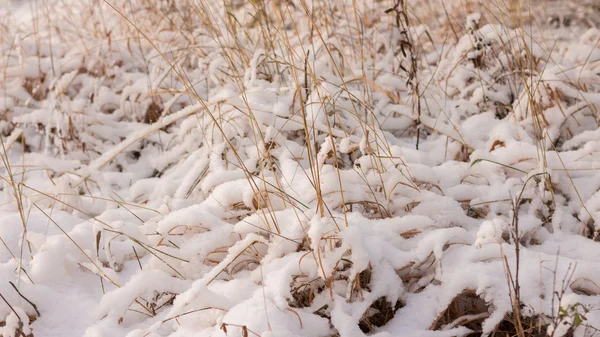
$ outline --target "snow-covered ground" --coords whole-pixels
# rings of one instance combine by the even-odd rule
[[[593,336],[600,328],[600,11],[597,1],[532,1],[517,9],[515,2],[422,0],[395,7],[393,1],[254,0],[250,1],[12,1],[0,0],[0,117],[2,174],[0,209],[0,336],[150,336],[410,336]]]

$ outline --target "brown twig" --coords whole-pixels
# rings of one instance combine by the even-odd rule
[[[16,316],[19,320],[19,322],[23,323],[22,322],[22,320],[16,311],[12,306],[0,292],[0,296],[3,300],[8,306],[11,310]]]
[[[23,295],[14,284],[12,281],[9,281],[10,284],[19,295],[22,298],[26,301],[33,307],[39,317],[41,314],[38,309],[37,306]]]

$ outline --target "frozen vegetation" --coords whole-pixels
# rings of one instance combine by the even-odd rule
[[[393,336],[600,336],[600,7],[597,1],[519,1],[373,0],[85,0],[4,1],[0,1],[0,190],[0,336],[171,337],[204,336],[318,337]]]

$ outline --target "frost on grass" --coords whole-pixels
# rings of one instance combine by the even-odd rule
[[[592,13],[599,7],[580,1],[587,11],[561,12],[569,21],[534,16],[532,9],[511,7],[504,13],[476,2],[408,2],[202,1],[80,2],[68,0],[31,7],[0,5],[0,131],[2,135],[2,196],[0,230],[0,336],[73,336],[450,336],[531,333],[552,336],[592,336],[600,326],[598,307],[600,292],[600,198],[598,109],[600,105],[600,31]]]

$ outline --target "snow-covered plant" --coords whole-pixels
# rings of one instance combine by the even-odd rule
[[[0,211],[0,279],[15,283],[0,282],[0,335],[155,336],[434,336],[554,334],[564,322],[583,336],[600,327],[598,311],[590,310],[599,300],[597,248],[599,233],[600,195],[598,109],[600,105],[600,30],[574,23],[570,32],[547,23],[535,25],[524,9],[471,1],[278,1],[169,1],[159,0],[79,2],[64,0],[37,7],[0,5],[0,120],[3,189]],[[566,300],[555,305],[554,275],[572,274],[560,290]]]

